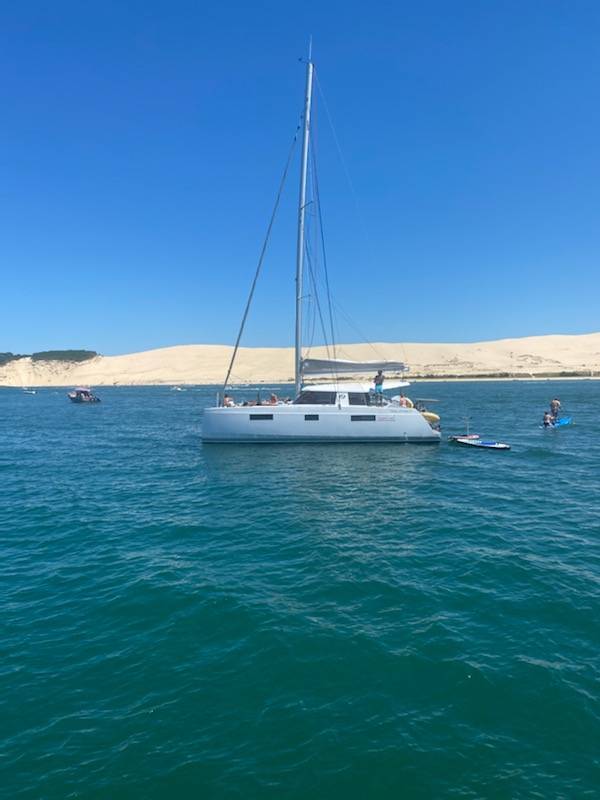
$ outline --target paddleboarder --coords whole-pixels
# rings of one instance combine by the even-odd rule
[[[550,412],[555,421],[558,418],[561,407],[561,404],[559,398],[554,398],[550,404]]]

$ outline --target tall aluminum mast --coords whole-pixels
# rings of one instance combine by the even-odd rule
[[[310,132],[310,121],[314,67],[311,58],[312,47],[310,45],[307,66],[303,137],[300,182],[296,263],[296,318],[295,341],[295,385],[296,395],[300,393],[302,379],[301,372],[302,350],[302,318],[303,284],[306,196],[309,140]]]

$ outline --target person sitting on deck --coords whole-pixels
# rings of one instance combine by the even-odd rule
[[[554,418],[551,412],[550,411],[546,411],[544,412],[543,421],[543,426],[547,428],[554,425]]]
[[[224,393],[223,402],[224,407],[234,407],[235,405],[233,398],[229,395]]]
[[[560,399],[554,398],[550,404],[550,412],[555,421],[558,418],[561,407]]]
[[[399,405],[402,407],[408,407],[408,400],[401,392],[399,399]]]
[[[272,393],[270,397],[269,404],[274,405],[278,404],[278,398],[276,394],[274,393]]]

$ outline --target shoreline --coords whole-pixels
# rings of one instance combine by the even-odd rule
[[[600,333],[577,335],[553,335],[462,344],[408,343],[338,344],[335,351],[338,359],[377,365],[377,361],[402,362],[410,368],[402,377],[409,381],[592,380],[600,378]],[[0,387],[41,387],[169,385],[221,385],[233,350],[229,345],[182,345],[116,356],[91,355],[83,360],[61,358],[61,351],[43,351],[34,357],[24,356],[0,364]],[[294,348],[261,348],[241,347],[238,352],[230,385],[275,383],[282,384],[293,382]],[[309,353],[314,358],[331,358],[325,347],[315,347]],[[391,370],[385,377],[392,379],[394,374]],[[85,351],[68,351],[79,355]],[[363,372],[362,379],[372,377]]]
[[[508,376],[500,375],[460,376],[445,375],[437,376],[413,376],[405,378],[411,386],[420,383],[488,383],[495,382],[504,383],[509,382],[524,383],[562,381],[600,381],[600,375],[558,375]],[[190,381],[118,382],[105,383],[97,381],[86,386],[109,388],[132,388],[171,387],[175,386],[190,387],[214,387],[218,389],[222,388],[223,383]],[[280,380],[275,378],[270,380],[257,380],[240,383],[229,383],[228,387],[233,390],[241,390],[258,386],[293,386],[294,380]],[[65,383],[41,384],[29,383],[24,386],[14,384],[0,383],[0,390],[16,389],[21,391],[25,388],[38,390],[43,389],[72,389],[75,383]],[[360,380],[361,376],[354,378]]]

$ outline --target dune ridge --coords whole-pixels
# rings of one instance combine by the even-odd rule
[[[353,360],[375,360],[379,358],[403,360],[410,368],[409,378],[472,379],[487,377],[597,377],[600,373],[600,332],[580,335],[550,335],[468,343],[387,343],[338,345],[336,356]],[[0,386],[146,385],[165,384],[218,384],[223,381],[233,348],[225,345],[182,345],[116,356],[97,356],[82,363],[54,361],[34,361],[30,358],[23,358],[0,367]],[[293,379],[293,348],[240,348],[231,383],[287,382]],[[311,352],[314,357],[327,357],[326,348],[316,346]]]

